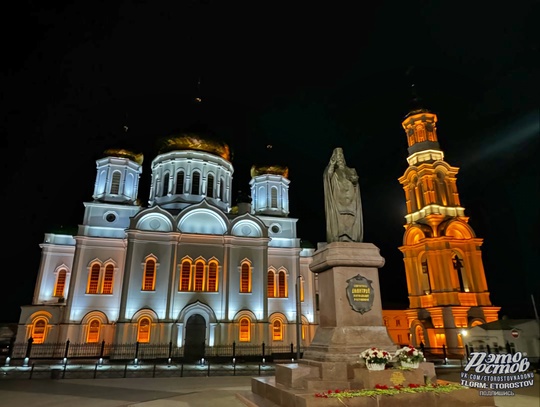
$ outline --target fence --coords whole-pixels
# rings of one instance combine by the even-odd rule
[[[64,358],[125,360],[134,359],[156,360],[163,359],[184,359],[184,347],[175,347],[172,342],[157,344],[139,343],[121,344],[93,343],[73,343],[69,341],[57,343],[34,344],[31,340],[25,343],[14,343],[7,356],[11,359],[21,359],[25,358],[38,359],[60,359]],[[251,360],[266,358],[270,361],[274,359],[288,359],[296,357],[296,349],[292,343],[288,345],[268,346],[264,344],[233,344],[210,346],[205,346],[203,357],[207,359],[240,358]]]

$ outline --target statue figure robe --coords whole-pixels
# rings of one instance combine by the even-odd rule
[[[334,148],[334,150],[329,163],[325,169],[323,176],[327,242],[363,242],[363,226],[362,209],[358,179],[356,169],[347,167],[342,148]]]

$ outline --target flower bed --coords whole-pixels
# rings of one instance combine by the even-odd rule
[[[396,385],[391,387],[386,385],[376,385],[374,389],[346,390],[329,390],[325,392],[315,394],[315,397],[322,398],[336,398],[341,399],[359,397],[372,397],[384,395],[391,396],[402,394],[429,393],[441,393],[446,394],[458,390],[466,389],[468,388],[459,384],[449,383],[447,384],[430,384],[426,385],[416,384],[410,384],[407,386]]]

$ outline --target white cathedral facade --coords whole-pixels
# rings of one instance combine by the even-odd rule
[[[297,219],[289,217],[289,182],[287,167],[251,167],[251,201],[231,206],[231,190],[234,171],[227,144],[208,141],[199,135],[182,133],[168,138],[151,164],[151,185],[147,207],[139,206],[138,191],[142,168],[142,156],[123,149],[106,150],[103,158],[96,160],[97,170],[92,201],[84,203],[84,216],[76,235],[46,233],[41,248],[41,259],[32,304],[22,306],[16,343],[32,340],[33,344],[61,343],[68,340],[74,343],[128,343],[171,344],[178,349],[203,340],[206,347],[227,344],[292,344],[309,345],[318,324],[316,293],[317,276],[308,269],[314,249],[301,247],[296,228]]]

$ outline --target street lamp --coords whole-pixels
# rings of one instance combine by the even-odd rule
[[[301,333],[301,308],[300,287],[302,275],[298,275],[296,281],[296,329],[297,349],[296,354],[297,362],[300,358]]]

